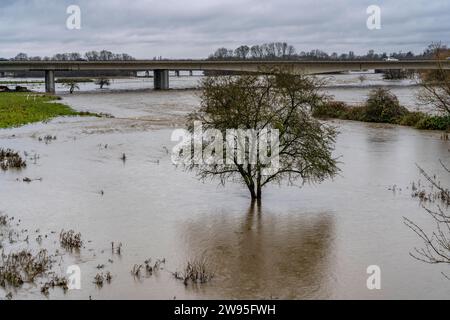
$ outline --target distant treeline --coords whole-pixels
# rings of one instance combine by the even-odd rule
[[[131,55],[124,53],[117,54],[106,50],[100,51],[90,51],[83,54],[75,52],[69,53],[57,53],[51,57],[45,56],[46,57],[34,56],[29,56],[25,53],[21,53],[17,54],[14,58],[8,59],[2,59],[0,60],[23,61],[81,61],[123,61],[136,60]]]
[[[209,60],[242,60],[246,59],[253,60],[382,60],[389,57],[405,60],[406,59],[431,59],[435,57],[437,48],[440,50],[448,51],[447,46],[439,42],[431,43],[421,54],[415,54],[411,51],[406,52],[378,53],[373,50],[369,50],[365,55],[357,55],[352,51],[339,54],[335,52],[330,54],[322,50],[316,49],[306,52],[305,51],[297,52],[294,46],[284,42],[271,42],[260,45],[242,45],[234,49],[224,48],[226,47],[219,48],[209,56]]]
[[[56,71],[54,76],[59,77],[69,78],[67,77],[85,78],[94,77],[92,78],[107,77],[134,77],[138,75],[135,71],[119,70],[97,70],[99,71],[91,70],[85,70],[83,71]],[[43,71],[14,71],[16,72],[4,73],[4,76],[10,76],[18,78],[44,78],[45,74]]]
[[[285,42],[272,42],[254,46],[242,45],[234,49],[229,49],[224,47],[217,49],[214,53],[209,56],[208,60],[301,60],[340,61],[350,60],[355,61],[359,60],[378,61],[391,57],[401,60],[416,59],[445,59],[450,56],[450,49],[441,42],[432,42],[421,54],[415,54],[411,51],[406,52],[378,53],[373,50],[369,50],[365,55],[357,55],[352,51],[339,54],[335,52],[329,54],[319,49],[315,49],[308,52],[302,51],[298,54],[295,47]],[[409,78],[415,75],[418,71],[404,70],[374,70],[382,74],[385,79],[393,80]],[[215,75],[238,74],[240,72],[212,71],[205,71],[205,75]],[[435,71],[421,71],[419,74],[428,78],[436,78]]]
[[[81,54],[76,52],[68,53],[60,53],[56,54],[51,57],[29,56],[25,53],[19,53],[14,58],[8,59],[0,59],[0,60],[21,61],[125,61],[136,60],[131,55],[124,53],[117,54],[106,50],[100,51],[91,51]],[[108,70],[104,71],[98,70],[100,71],[60,71],[56,72],[56,76],[63,77],[103,77],[126,76],[136,76],[136,72],[123,70]],[[13,73],[14,77],[43,77],[45,73],[38,71],[17,71]]]

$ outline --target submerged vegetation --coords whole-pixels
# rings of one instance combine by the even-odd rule
[[[414,77],[414,73],[413,71],[398,69],[389,69],[387,70],[383,70],[383,79],[388,80],[400,80]]]
[[[409,254],[414,258],[420,261],[431,264],[450,264],[450,215],[448,211],[450,203],[450,191],[448,186],[443,185],[438,181],[436,176],[431,176],[419,167],[419,171],[429,184],[428,188],[419,182],[412,185],[412,197],[419,199],[422,206],[426,212],[434,221],[436,226],[434,231],[426,231],[425,229],[404,216],[404,224],[408,227],[423,241],[423,248],[414,248],[414,251]],[[448,174],[450,170],[441,161],[441,165]],[[446,278],[450,279],[448,274],[442,273]]]
[[[37,250],[30,247],[32,234],[29,233],[28,229],[19,228],[21,221],[8,216],[0,212],[0,292],[5,291],[5,298],[9,299],[13,299],[13,293],[17,293],[22,287],[27,290],[23,285],[28,284],[40,290],[41,294],[48,296],[51,289],[60,288],[66,293],[69,288],[69,281],[67,277],[59,274],[61,271],[61,264],[63,260],[63,255],[57,250],[53,253],[49,253],[48,248],[42,248],[43,238],[48,239],[57,232],[51,232],[45,235],[39,234],[35,240],[38,246]],[[61,246],[68,248],[82,248],[81,234],[78,234],[71,230],[67,232],[62,231],[60,235]],[[14,247],[6,247],[6,243],[13,244],[24,244],[28,247],[25,249],[18,249]],[[110,283],[112,279],[112,275],[108,270],[104,277],[105,281]],[[36,233],[41,232],[37,228]]]
[[[49,289],[54,289],[55,287],[59,287],[63,289],[65,293],[68,289],[68,282],[67,278],[54,275],[52,278],[41,287],[41,293],[45,294],[43,295],[48,295],[49,293]]]
[[[142,274],[141,272],[145,267],[146,277],[150,277],[155,273],[163,269],[163,265],[165,264],[166,260],[165,258],[161,259],[157,259],[153,264],[151,258],[150,258],[146,260],[145,259],[144,264],[134,264],[131,270],[131,273],[134,278],[140,279]]]
[[[60,234],[60,243],[62,247],[68,250],[78,249],[82,248],[83,242],[81,239],[81,233],[77,233],[73,230],[66,231],[62,230]]]
[[[107,270],[106,274],[101,273],[97,273],[94,279],[93,283],[97,285],[97,287],[101,288],[103,285],[105,281],[109,284],[112,280],[112,274],[108,271]]]
[[[69,289],[71,282],[68,277],[60,274],[65,255],[73,255],[73,249],[81,250],[85,248],[81,239],[81,234],[72,230],[66,231],[62,230],[59,235],[60,245],[68,251],[64,254],[58,250],[51,254],[48,248],[43,248],[43,239],[51,239],[54,243],[58,243],[56,238],[49,238],[58,234],[52,230],[49,234],[40,234],[40,229],[36,229],[35,233],[39,233],[35,240],[38,249],[31,247],[32,236],[26,228],[17,229],[21,221],[8,216],[0,212],[0,292],[4,292],[5,298],[12,299],[14,294],[18,293],[20,289],[29,290],[23,284],[29,284],[44,296],[48,296],[51,290],[58,288],[62,289],[65,295]],[[207,282],[213,278],[214,274],[205,259],[189,261],[183,272],[175,273],[168,271],[169,275],[175,275],[175,279],[182,279],[186,284],[189,282],[201,284]],[[131,272],[132,276],[137,280],[144,278],[152,278],[165,269],[166,259],[154,259],[148,258],[143,263],[133,265]],[[115,262],[110,255],[107,264],[98,264],[96,268],[99,272],[96,272],[92,282],[99,290],[106,284],[110,284],[116,276],[107,267]],[[122,243],[111,242],[111,254],[121,256]],[[26,244],[27,249],[17,249],[13,247],[5,247],[6,243],[13,244]]]
[[[450,130],[450,115],[432,115],[417,111],[411,111],[400,105],[396,96],[386,89],[380,88],[371,91],[365,104],[361,106],[349,106],[343,102],[327,100],[313,108],[313,116],[318,118],[327,119],[332,118],[367,122],[396,124],[414,127],[418,129],[435,130]]]
[[[0,147],[0,168],[5,171],[11,168],[12,168],[20,169],[26,167],[26,161],[22,159],[22,158],[17,152],[10,149],[1,149]]]
[[[195,284],[200,283],[205,283],[210,281],[214,276],[214,272],[212,268],[206,258],[201,258],[199,259],[195,259],[187,262],[186,266],[184,267],[183,271],[173,273],[174,277],[179,280],[182,280],[186,286],[190,282]]]
[[[103,89],[104,86],[110,86],[111,82],[109,79],[105,78],[100,78],[95,81],[95,84],[99,86],[100,89]]]
[[[64,82],[64,86],[68,88],[71,95],[72,94],[75,90],[79,90],[80,88],[78,84],[75,80],[71,80],[71,81]]]
[[[44,275],[51,267],[51,259],[45,249],[41,249],[36,255],[27,250],[23,250],[16,253],[10,253],[7,255],[3,253],[1,254],[0,275],[0,286],[5,288],[6,286],[19,287],[26,282],[33,282],[36,277]]]
[[[9,220],[7,215],[4,215],[0,213],[0,226],[6,226],[8,222],[8,220]]]

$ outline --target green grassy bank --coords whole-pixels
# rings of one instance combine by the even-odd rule
[[[34,122],[44,121],[59,116],[91,115],[90,114],[77,112],[68,106],[54,101],[59,99],[53,96],[49,96],[41,94],[31,93],[9,92],[5,92],[0,94],[0,128],[14,127]]]

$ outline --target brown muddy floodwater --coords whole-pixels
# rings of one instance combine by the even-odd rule
[[[222,188],[217,181],[201,183],[193,174],[173,166],[166,150],[175,144],[169,140],[172,130],[183,125],[183,116],[199,105],[195,91],[181,90],[158,92],[148,90],[132,92],[90,92],[64,96],[64,101],[77,109],[109,113],[125,119],[87,118],[57,118],[45,124],[33,124],[20,128],[0,130],[0,146],[28,153],[28,167],[21,171],[0,172],[0,211],[21,220],[20,229],[29,229],[30,243],[17,243],[14,247],[48,248],[50,253],[60,250],[57,233],[64,228],[81,232],[86,247],[75,253],[65,252],[56,270],[64,275],[67,265],[77,264],[81,268],[82,289],[64,292],[59,289],[50,290],[50,299],[147,299],[276,298],[287,299],[338,298],[343,299],[450,298],[450,282],[441,275],[449,267],[424,264],[410,257],[408,253],[422,242],[403,224],[403,215],[432,231],[435,225],[411,194],[411,182],[420,179],[416,164],[447,179],[437,160],[450,161],[450,142],[441,140],[439,133],[420,131],[411,128],[339,121],[334,123],[340,130],[335,154],[342,156],[341,175],[320,185],[302,187],[272,186],[265,189],[262,207],[251,207],[247,192],[242,185],[231,183]],[[215,269],[215,278],[206,284],[185,286],[170,273],[181,269],[187,260],[205,256]],[[134,264],[141,264],[148,259],[166,258],[165,268],[150,277],[134,278],[130,273]],[[0,290],[0,297],[11,291],[14,299],[45,299],[38,285],[27,284],[18,290]],[[366,286],[366,267],[377,264],[381,269],[382,290],[369,291]],[[113,276],[112,282],[99,288],[93,283],[98,264],[105,264],[104,272],[110,271]],[[111,241],[123,243],[121,256],[111,253]],[[37,138],[46,135],[58,137],[47,144]],[[40,245],[33,239],[39,234],[49,234]],[[6,252],[13,248],[6,241],[2,241]],[[43,181],[21,182],[24,177]],[[125,152],[126,162],[120,159]]]

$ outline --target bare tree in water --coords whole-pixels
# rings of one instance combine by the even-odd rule
[[[65,83],[64,82],[64,86],[68,88],[71,95],[72,94],[75,90],[79,90],[80,88],[77,82],[73,80],[70,80]]]
[[[99,86],[101,90],[105,86],[109,86],[111,82],[110,81],[109,79],[105,78],[99,78],[99,79],[95,81],[95,84]]]
[[[450,54],[450,49],[447,48],[440,43],[436,43],[429,46],[433,53],[433,57],[436,61],[438,69],[434,70],[423,71],[420,75],[421,79],[421,89],[418,95],[419,102],[425,105],[430,105],[437,111],[443,115],[450,116],[450,70],[444,68],[444,64],[448,64],[450,62],[446,59]]]
[[[414,258],[421,261],[432,264],[450,264],[450,214],[449,210],[450,200],[450,195],[449,186],[442,186],[435,176],[432,177],[419,166],[420,174],[430,183],[432,190],[431,194],[424,190],[418,190],[413,184],[413,195],[419,198],[425,211],[429,214],[436,224],[436,228],[432,233],[427,232],[421,227],[409,219],[404,218],[404,223],[422,239],[424,244],[423,248],[416,248],[409,254]],[[434,43],[429,48],[431,53],[439,67],[437,70],[429,71],[421,74],[421,90],[418,97],[422,103],[433,106],[435,110],[448,119],[450,115],[450,71],[443,68],[444,60],[450,53],[448,49],[439,43]],[[440,161],[442,166],[449,175],[450,173],[449,167]],[[441,138],[448,140],[448,133],[444,133]],[[431,209],[430,204],[437,201],[438,203]],[[445,277],[450,278],[444,274]]]
[[[450,192],[447,186],[442,186],[436,177],[432,177],[426,173],[423,169],[419,167],[421,175],[430,183],[432,192],[428,192],[424,189],[419,188],[413,184],[413,196],[419,198],[424,209],[434,221],[436,225],[436,229],[432,232],[427,232],[421,227],[409,219],[404,216],[404,223],[422,239],[424,244],[423,248],[414,248],[414,251],[410,253],[412,257],[420,261],[432,264],[450,264],[450,214],[448,208],[450,204]],[[443,168],[450,174],[449,168],[441,161]],[[438,202],[433,209],[429,206],[432,202]],[[450,279],[446,274],[443,275]]]

